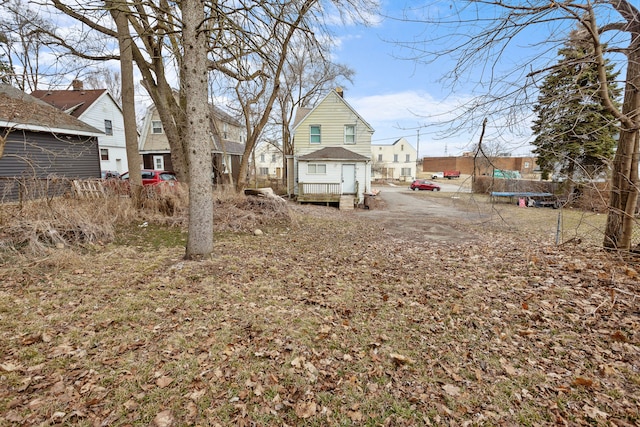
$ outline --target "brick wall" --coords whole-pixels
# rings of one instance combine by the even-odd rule
[[[532,175],[536,166],[535,158],[529,157],[497,157],[489,159],[479,156],[475,158],[471,156],[463,156],[459,157],[427,157],[423,158],[423,172],[437,172],[447,170],[459,170],[462,174],[473,175],[475,162],[476,175],[492,175],[493,169],[511,170],[518,171],[523,175]]]

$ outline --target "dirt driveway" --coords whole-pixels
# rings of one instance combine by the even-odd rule
[[[373,209],[367,210],[359,210],[358,215],[375,221],[375,226],[383,230],[391,236],[406,240],[429,241],[437,241],[443,243],[459,243],[465,241],[474,240],[474,236],[456,228],[456,224],[467,223],[479,219],[468,212],[459,210],[452,206],[447,206],[423,192],[412,192],[406,187],[383,186],[385,187],[373,187],[380,192],[375,201]]]

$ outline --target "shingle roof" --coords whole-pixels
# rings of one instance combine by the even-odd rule
[[[297,127],[297,125],[314,109],[310,108],[304,107],[299,107],[296,111],[296,113],[292,127],[293,128]]]
[[[82,133],[102,134],[103,132],[75,118],[44,102],[9,85],[0,84],[0,125],[11,126],[30,129],[31,128],[38,128],[38,130],[46,130],[60,132],[65,130],[72,131],[71,133],[84,132]]]
[[[210,104],[210,110],[213,115],[217,117],[220,121],[225,122],[241,127],[242,125],[239,120],[235,118],[231,115],[225,111],[218,107]]]
[[[364,156],[341,147],[326,147],[319,150],[299,157],[298,160],[350,160],[363,161],[370,160],[369,157]]]
[[[237,142],[226,140],[222,140],[222,147],[219,146],[220,142],[214,139],[214,145],[215,143],[214,151],[222,153],[222,152],[226,152],[228,154],[241,155],[244,153],[245,145]]]
[[[42,100],[67,113],[77,118],[81,116],[96,100],[106,92],[106,89],[85,90],[34,90],[31,95]]]

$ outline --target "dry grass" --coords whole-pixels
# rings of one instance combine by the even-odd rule
[[[489,196],[469,193],[423,192],[419,193],[410,193],[415,197],[435,198],[441,204],[476,213],[483,218],[482,227],[491,225],[499,229],[516,233],[524,240],[532,236],[543,239],[550,243],[556,243],[556,238],[559,244],[579,240],[584,244],[596,248],[602,246],[607,215],[596,212],[588,211],[567,207],[562,209],[540,208],[522,208],[513,203],[506,203],[502,201],[492,201]],[[640,241],[640,234],[635,240]]]
[[[310,425],[637,425],[640,421],[640,345],[637,288],[638,273],[628,265],[590,248],[574,251],[545,244],[536,235],[521,242],[490,222],[466,230],[475,238],[463,244],[394,240],[354,214],[312,206],[290,206],[284,216],[277,205],[220,195],[215,210],[235,222],[234,215],[244,215],[250,226],[232,225],[216,236],[216,258],[199,262],[183,261],[182,228],[151,224],[147,227],[130,226],[112,242],[80,252],[64,249],[40,258],[15,257],[0,270],[0,422],[10,425]],[[258,224],[268,231],[262,237],[248,233]]]
[[[8,255],[23,254],[29,256],[44,256],[52,249],[57,250],[67,247],[84,247],[107,244],[115,239],[117,230],[141,224],[176,227],[185,230],[188,222],[188,194],[185,185],[148,187],[143,188],[141,211],[133,208],[130,198],[122,195],[122,191],[114,191],[106,198],[89,199],[64,197],[38,200],[16,204],[3,204],[0,208],[0,259]],[[286,203],[271,199],[252,197],[248,198],[231,190],[215,191],[214,202],[215,227],[217,232],[251,231],[267,224],[282,225],[292,221]]]

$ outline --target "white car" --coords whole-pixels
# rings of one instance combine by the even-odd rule
[[[434,172],[431,177],[432,179],[436,179],[441,178],[439,179],[444,179],[444,172]]]

